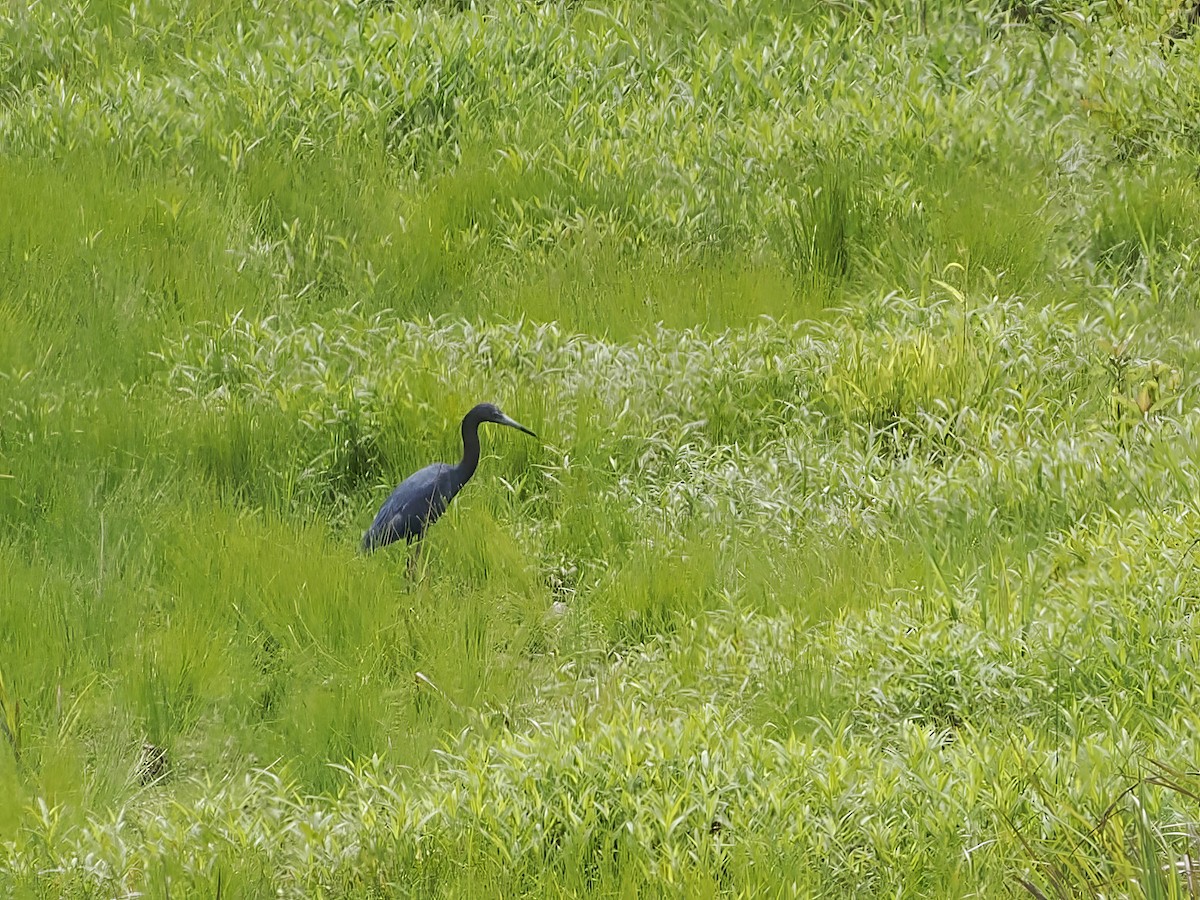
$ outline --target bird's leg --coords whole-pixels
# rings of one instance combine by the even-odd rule
[[[415,580],[418,574],[418,566],[421,553],[422,544],[422,540],[418,538],[410,545],[408,554],[407,565],[407,573],[410,578]]]

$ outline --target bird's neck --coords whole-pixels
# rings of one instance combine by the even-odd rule
[[[478,431],[479,422],[467,416],[462,423],[463,457],[457,467],[464,480],[470,478],[477,468],[480,456],[480,444]]]

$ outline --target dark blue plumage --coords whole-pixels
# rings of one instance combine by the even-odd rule
[[[474,406],[462,420],[463,458],[457,465],[435,463],[423,468],[400,483],[384,503],[362,540],[362,550],[368,552],[399,540],[411,543],[423,537],[425,530],[443,514],[450,503],[475,473],[480,458],[479,424],[488,422],[509,426],[535,437],[534,432],[511,419],[490,402]]]

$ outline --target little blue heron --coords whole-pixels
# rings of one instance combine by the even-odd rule
[[[470,410],[462,420],[463,458],[457,465],[434,463],[414,473],[399,484],[384,503],[362,540],[362,551],[368,552],[402,539],[410,544],[421,539],[426,529],[444,513],[449,504],[475,473],[480,457],[479,424],[489,422],[513,427],[536,438],[536,433],[507,416],[493,403],[481,403]]]

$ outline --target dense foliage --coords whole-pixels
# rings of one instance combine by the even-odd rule
[[[1200,670],[1200,421],[1194,377],[1200,316],[1200,43],[1186,5],[1052,0],[615,0],[543,2],[36,0],[0,6],[0,896],[319,896],[576,894],[1176,897],[1198,892]],[[459,417],[485,398],[540,432],[542,444],[489,430],[479,474],[431,534],[414,580],[400,551],[360,557],[356,541],[390,486],[419,465],[456,456]]]

